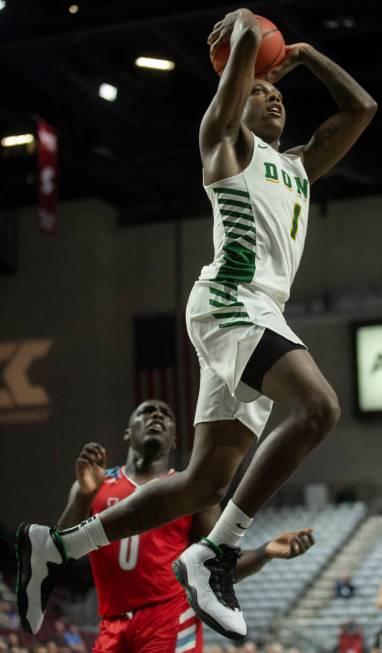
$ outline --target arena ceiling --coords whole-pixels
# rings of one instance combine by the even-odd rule
[[[214,0],[149,2],[118,0],[78,0],[78,13],[69,13],[70,0],[6,0],[6,7],[0,11],[0,67],[1,71],[0,136],[34,130],[35,116],[42,116],[57,127],[60,140],[60,195],[63,200],[96,195],[120,209],[121,224],[178,219],[205,213],[208,203],[201,188],[201,174],[197,143],[198,125],[217,85],[217,77],[210,66],[206,38],[212,25],[228,11],[241,5]],[[382,78],[379,43],[382,38],[382,3],[377,0],[260,0],[247,6],[273,20],[283,32],[287,42],[308,41],[346,68],[378,101]],[[324,206],[334,199],[382,192],[381,121],[378,113],[372,125],[344,161],[328,176],[314,187],[312,198]],[[335,108],[327,91],[308,70],[300,68],[279,83],[285,97],[288,117],[283,145],[287,147],[307,140],[316,126]],[[2,156],[1,207],[12,207],[35,202],[35,157],[22,148]],[[136,68],[134,61],[140,55],[168,58],[176,63],[174,70],[166,73]],[[118,87],[118,99],[109,103],[98,96],[98,87],[104,81]]]

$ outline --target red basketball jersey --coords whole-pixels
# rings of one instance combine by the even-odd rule
[[[118,541],[92,552],[89,556],[99,602],[99,614],[104,617],[120,615],[149,605],[159,603],[175,597],[184,591],[173,575],[171,563],[189,546],[192,515],[179,518],[153,530]],[[91,510],[92,514],[98,513],[130,495],[136,490],[137,486],[126,474],[123,466],[106,471],[106,478],[93,501]]]

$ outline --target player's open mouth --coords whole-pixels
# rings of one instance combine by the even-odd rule
[[[161,432],[164,430],[164,426],[162,422],[154,421],[148,424],[146,428],[147,431],[152,431]]]
[[[282,113],[280,108],[277,106],[267,107],[267,113],[276,117],[281,117]]]

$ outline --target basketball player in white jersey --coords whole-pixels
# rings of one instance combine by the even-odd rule
[[[220,500],[254,435],[260,436],[274,400],[288,410],[290,416],[261,444],[234,495],[207,539],[188,548],[173,566],[197,614],[212,627],[226,636],[240,638],[246,634],[246,625],[233,589],[234,570],[241,540],[256,513],[279,488],[314,447],[333,429],[339,417],[338,399],[299,337],[287,326],[282,313],[302,254],[307,225],[310,186],[347,153],[371,120],[377,108],[375,101],[340,67],[306,43],[289,46],[287,59],[264,80],[252,80],[262,36],[253,12],[239,8],[217,24],[208,40],[213,51],[222,43],[230,39],[230,55],[216,93],[201,123],[200,144],[205,186],[213,207],[215,256],[212,264],[204,268],[192,291],[187,309],[188,330],[201,361],[201,384],[195,420],[195,442],[188,469],[173,477],[154,480],[111,508],[65,532],[36,525],[19,528],[19,607],[22,617],[38,624],[56,572],[67,558],[77,558],[109,542],[145,531],[185,514],[198,512]],[[298,65],[305,65],[327,87],[339,109],[317,129],[308,143],[280,154],[278,144],[286,122],[283,98],[272,84]],[[308,105],[307,97],[301,89],[301,101]]]

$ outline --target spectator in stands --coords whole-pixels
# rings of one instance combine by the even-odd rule
[[[380,609],[382,609],[382,584],[381,584],[378,589],[378,592],[376,600],[376,607]]]
[[[242,645],[239,650],[240,652],[241,653],[257,653],[257,649],[256,644],[252,641],[248,641],[243,644]]]
[[[382,628],[380,629],[379,629],[375,635],[375,637],[373,645],[371,649],[370,653],[382,653]]]
[[[239,653],[240,649],[237,648],[236,645],[232,644],[225,644],[223,648],[224,653]]]
[[[52,639],[50,639],[45,642],[46,650],[47,648],[47,653],[59,653],[59,648],[56,641]]]
[[[63,635],[65,641],[71,651],[75,651],[77,653],[86,653],[86,647],[84,642],[80,634],[77,626],[71,623],[64,632]]]
[[[46,645],[40,643],[33,647],[33,653],[48,653]]]
[[[8,645],[6,641],[3,637],[0,637],[0,653],[8,653]]]
[[[19,626],[19,618],[15,608],[9,601],[4,601],[0,601],[0,626],[4,628],[13,629],[17,629]]]
[[[338,653],[364,653],[364,648],[363,635],[360,627],[355,621],[351,621],[351,620],[343,624],[342,628],[339,634]]]
[[[284,653],[284,649],[282,645],[278,642],[272,642],[266,646],[266,653]]]
[[[343,574],[340,578],[336,579],[335,584],[335,598],[341,598],[348,599],[352,597],[354,593],[355,589],[352,583],[351,579],[348,574]]]
[[[8,634],[8,644],[9,648],[16,647],[20,647],[20,639],[18,633],[14,632]]]
[[[65,623],[62,619],[57,619],[54,623],[54,629],[55,633],[54,636],[54,640],[56,643],[59,649],[60,649],[67,646],[67,642],[66,641],[65,636],[67,629],[67,627]]]
[[[10,653],[29,653],[29,651],[27,647],[23,646],[14,646],[10,648]]]

